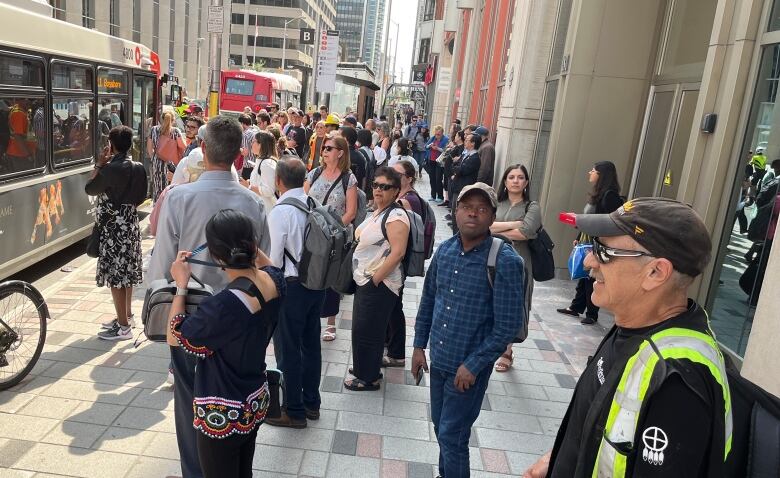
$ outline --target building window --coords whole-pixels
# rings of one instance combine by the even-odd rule
[[[60,20],[66,20],[66,0],[51,0],[49,2],[53,9],[53,18]]]
[[[152,48],[155,52],[159,52],[159,34],[160,12],[160,5],[159,0],[153,0],[153,44]]]
[[[175,43],[174,42],[176,30],[175,29],[176,18],[175,13],[175,2],[171,1],[170,9],[169,14],[169,58],[172,59],[174,58],[174,53],[175,49],[174,47]]]
[[[87,28],[95,28],[95,0],[82,0],[82,25]]]
[[[244,25],[244,14],[238,13],[232,13],[231,16],[231,24],[238,25]]]
[[[419,50],[418,59],[417,63],[420,64],[424,63],[428,63],[430,51],[430,38],[421,39],[420,44]]]
[[[436,0],[425,0],[423,17],[423,21],[430,21],[434,19],[434,15],[436,8]]]
[[[141,4],[142,0],[134,0],[133,5],[133,21],[132,34],[134,42],[140,42],[141,40],[140,28],[141,20]]]
[[[120,36],[119,25],[119,0],[110,0],[109,7],[109,17],[110,35],[115,36]]]

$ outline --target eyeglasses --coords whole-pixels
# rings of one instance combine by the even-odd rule
[[[651,254],[641,251],[612,248],[605,245],[596,238],[594,236],[593,241],[593,252],[597,260],[602,264],[609,263],[612,258],[625,257],[630,257],[634,258],[643,256],[650,257],[656,257]]]
[[[372,189],[378,189],[384,191],[388,191],[396,188],[394,185],[390,184],[374,182],[372,182],[371,187],[372,185]]]
[[[322,146],[322,151],[329,152],[335,149],[340,149],[336,147],[329,145],[326,145]]]
[[[480,215],[484,215],[488,213],[488,212],[492,212],[492,209],[487,207],[481,206],[476,207],[466,204],[459,204],[456,209],[463,211],[467,213],[472,213],[476,212]]]

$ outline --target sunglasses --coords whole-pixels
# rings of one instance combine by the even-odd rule
[[[383,191],[387,191],[397,188],[393,185],[384,183],[372,182],[371,187],[372,185],[372,189],[378,189]]]
[[[330,152],[331,151],[335,149],[340,149],[336,147],[329,145],[325,145],[323,146],[322,147],[322,151]]]
[[[596,238],[594,236],[593,241],[593,252],[596,258],[601,264],[608,264],[612,258],[625,257],[635,258],[644,256],[649,257],[656,257],[651,254],[641,251],[612,248],[605,245]]]

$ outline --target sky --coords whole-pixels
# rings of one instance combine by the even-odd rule
[[[396,30],[400,39],[398,46],[398,57],[396,65],[396,79],[400,82],[408,82],[412,56],[418,0],[388,0],[388,9],[392,1],[391,21],[389,25],[388,57],[392,57],[395,50]],[[392,62],[389,66],[389,71],[392,72]],[[401,78],[401,68],[405,77]]]

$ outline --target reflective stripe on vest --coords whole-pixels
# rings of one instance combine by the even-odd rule
[[[732,439],[732,415],[730,395],[723,358],[714,340],[710,335],[683,328],[670,328],[652,335],[650,339],[658,350],[658,354],[648,340],[643,341],[638,350],[627,362],[611,404],[603,438],[600,444],[592,475],[595,478],[621,478],[625,476],[628,455],[619,452],[610,443],[629,445],[628,449],[634,450],[634,440],[640,412],[645,397],[656,365],[660,359],[686,359],[706,367],[721,387],[724,399],[725,429],[725,440],[724,461],[730,452]],[[663,459],[662,451],[657,458]]]

